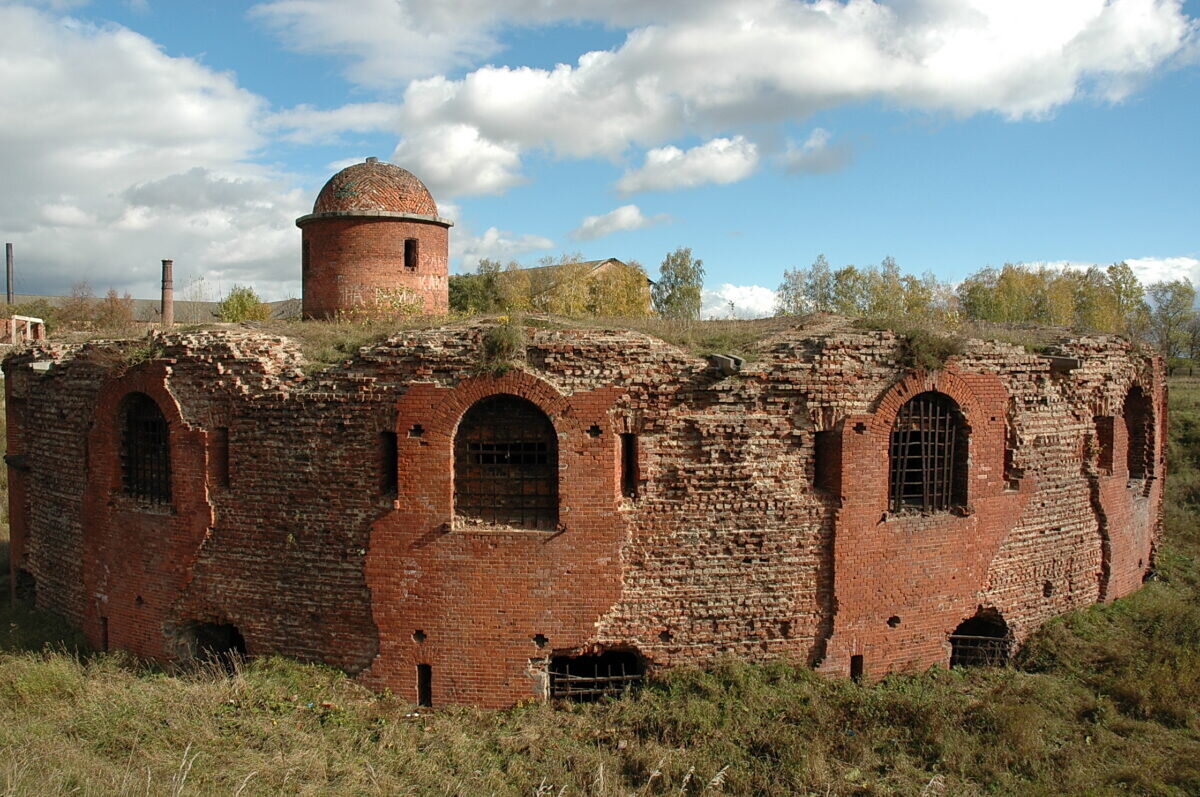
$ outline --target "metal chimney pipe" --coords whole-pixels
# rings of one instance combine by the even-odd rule
[[[162,259],[162,289],[161,308],[162,324],[164,328],[172,327],[174,320],[173,291],[173,260]]]
[[[13,302],[14,261],[14,249],[12,243],[6,243],[6,278],[7,304],[11,306]]]

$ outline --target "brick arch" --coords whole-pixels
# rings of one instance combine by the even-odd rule
[[[214,519],[207,491],[207,433],[185,421],[181,406],[167,386],[169,368],[162,362],[150,362],[107,380],[98,393],[88,444],[88,479],[83,498],[83,580],[87,598],[83,630],[93,645],[119,647],[148,658],[169,659],[176,653],[164,630],[170,626],[176,607],[191,580],[194,566]],[[123,493],[120,456],[122,425],[121,411],[129,394],[142,393],[156,404],[167,424],[170,473],[172,478],[170,503],[159,505],[148,504]]]
[[[433,705],[454,701],[500,706],[539,694],[539,682],[529,674],[529,661],[542,650],[532,640],[542,636],[552,650],[581,648],[596,642],[596,625],[621,596],[621,551],[629,532],[620,509],[619,433],[624,430],[614,408],[623,391],[613,386],[564,395],[553,384],[528,371],[513,370],[499,376],[473,376],[450,387],[434,383],[413,383],[396,403],[397,493],[393,511],[374,521],[364,571],[371,594],[371,614],[379,633],[379,653],[360,677],[369,684],[392,687],[413,701],[419,697],[417,668],[429,673]],[[515,528],[504,525],[454,523],[454,439],[463,415],[479,400],[506,393],[529,401],[548,417],[556,432],[559,452],[559,518],[554,529]]]
[[[890,431],[901,409],[908,401],[925,392],[934,392],[944,394],[956,402],[969,427],[974,426],[982,413],[981,400],[967,380],[952,369],[933,372],[920,371],[911,373],[883,393],[877,401],[872,412],[872,425],[878,428],[885,428]]]

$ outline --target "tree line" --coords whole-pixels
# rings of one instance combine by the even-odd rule
[[[564,253],[557,257],[543,257],[536,268],[524,268],[514,261],[504,267],[498,260],[482,259],[473,273],[453,275],[449,278],[449,304],[452,311],[466,314],[536,312],[570,316],[642,317],[653,314],[666,318],[699,319],[704,271],[703,262],[692,257],[690,248],[681,247],[667,255],[660,267],[658,279],[652,282],[641,264],[633,259],[621,267],[593,270],[579,253]]]
[[[933,321],[954,326],[965,320],[1066,327],[1084,331],[1123,335],[1135,341],[1151,343],[1169,357],[1200,358],[1200,318],[1194,310],[1196,291],[1186,278],[1143,285],[1127,263],[1079,268],[1007,264],[1000,268],[988,267],[974,272],[956,286],[929,273],[920,276],[904,273],[893,258],[887,256],[879,266],[831,268],[823,254],[810,267],[787,270],[777,292],[776,313],[783,315],[828,312],[887,321]]]

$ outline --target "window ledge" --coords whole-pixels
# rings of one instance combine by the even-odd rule
[[[173,502],[155,502],[126,495],[122,493],[117,493],[112,496],[109,503],[111,507],[119,511],[168,516],[176,515]]]
[[[548,538],[561,534],[565,529],[560,528],[551,530],[523,528],[505,525],[491,524],[447,524],[446,532],[461,535],[497,535],[543,537]]]

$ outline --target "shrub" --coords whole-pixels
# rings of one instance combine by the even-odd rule
[[[218,305],[218,316],[222,321],[234,323],[248,321],[264,321],[270,318],[270,308],[262,302],[254,290],[247,286],[239,286],[235,285],[226,296]]]
[[[516,320],[502,316],[499,323],[486,331],[483,335],[481,343],[481,352],[484,370],[499,373],[503,373],[513,366],[513,362],[524,355],[526,341],[524,327]]]

